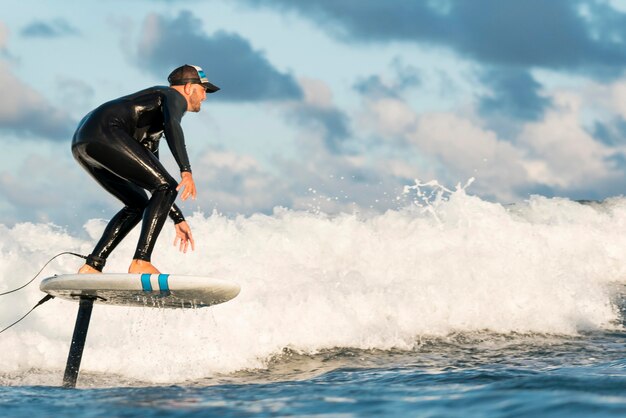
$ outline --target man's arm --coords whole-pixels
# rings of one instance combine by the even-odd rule
[[[184,221],[185,221],[184,215],[183,214],[179,207],[174,203],[171,208],[168,214],[175,224],[178,224]],[[158,160],[159,158],[159,152],[157,148],[153,153]]]
[[[169,212],[169,217],[173,220],[174,224],[178,224],[185,221],[185,219],[180,208],[178,208],[176,204],[173,204]]]
[[[191,172],[191,169],[185,143],[183,131],[181,125],[181,121],[187,105],[185,99],[176,92],[172,95],[165,95],[163,104],[164,132],[168,145],[174,158],[178,165],[181,172]]]

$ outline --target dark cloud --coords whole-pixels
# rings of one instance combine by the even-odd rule
[[[411,66],[404,66],[399,59],[395,59],[392,63],[394,73],[393,80],[386,82],[378,75],[372,75],[356,82],[353,86],[355,90],[364,95],[376,98],[387,97],[400,98],[404,92],[413,87],[420,85],[421,81],[420,75],[417,69]]]
[[[626,120],[620,117],[619,117],[614,120],[609,122],[602,122],[596,121],[590,133],[597,140],[598,140],[604,144],[613,147],[626,145]]]
[[[607,163],[615,168],[620,169],[623,171],[626,171],[626,155],[621,152],[617,152],[606,158]],[[623,194],[623,192],[619,192],[619,194]]]
[[[79,31],[72,26],[64,19],[57,19],[48,22],[42,21],[34,21],[23,28],[20,33],[22,37],[31,38],[55,38],[79,34]]]
[[[41,107],[30,109],[22,116],[12,119],[0,118],[0,130],[15,134],[21,137],[34,138],[39,138],[57,141],[69,141],[76,126],[76,121],[72,120],[65,114],[50,106],[43,105]]]
[[[346,0],[342,1],[326,0],[314,0],[303,2],[295,2],[287,0],[242,0],[256,6],[269,6],[284,10],[292,10],[298,12],[304,17],[311,19],[324,26],[334,34],[347,40],[378,41],[390,41],[388,40],[422,38],[434,40],[445,35],[446,17],[439,12],[429,6],[430,2],[419,2],[408,0],[400,0],[392,2],[384,2],[373,0]]]
[[[71,136],[76,123],[66,112],[53,106],[38,93],[30,87],[24,84],[12,74],[9,67],[0,62],[0,89],[3,93],[4,100],[0,101],[0,131],[12,133],[22,137],[35,137],[52,140],[68,140]]]
[[[615,76],[621,73],[626,60],[626,16],[605,2],[594,0],[526,0],[522,1],[480,0],[415,1],[411,0],[384,1],[374,0],[315,0],[296,2],[289,0],[241,0],[256,6],[270,6],[284,10],[292,10],[314,21],[343,40],[363,42],[405,41],[438,45],[450,48],[463,55],[494,66],[539,67],[588,73],[600,77]]]
[[[163,80],[172,69],[185,63],[202,66],[210,80],[223,89],[211,98],[229,101],[248,101],[298,99],[302,97],[302,93],[297,83],[291,75],[279,72],[261,52],[254,50],[248,41],[239,35],[221,31],[209,36],[201,30],[203,23],[190,12],[181,12],[178,16],[173,18],[153,14],[147,18],[142,31],[142,38],[136,57],[138,66],[145,67]]]
[[[340,154],[346,152],[343,146],[345,140],[349,138],[351,134],[349,124],[349,119],[345,113],[334,107],[320,107],[307,104],[299,104],[293,108],[289,114],[289,119],[304,129],[320,133],[323,139],[326,150],[334,154]]]
[[[355,83],[354,88],[355,90],[364,95],[374,97],[398,97],[398,92],[393,89],[393,87],[387,85],[381,80],[380,76],[376,75],[372,75]]]
[[[487,70],[482,76],[482,82],[491,90],[490,94],[480,98],[479,109],[484,116],[503,116],[525,121],[535,121],[540,119],[545,111],[552,103],[549,99],[541,95],[541,84],[536,81],[528,71],[511,69]]]
[[[13,117],[8,117],[4,115],[0,115],[0,131],[11,133],[26,138],[40,138],[50,140],[69,141],[77,123],[69,117],[69,116],[50,106],[43,103],[31,108],[24,108],[21,115]]]

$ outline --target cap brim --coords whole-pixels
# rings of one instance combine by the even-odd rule
[[[221,89],[220,88],[209,82],[205,82],[201,84],[204,86],[207,93],[212,93],[216,92]]]

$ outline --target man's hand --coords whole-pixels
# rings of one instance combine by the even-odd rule
[[[195,245],[190,228],[186,221],[184,221],[175,225],[176,233],[176,237],[174,241],[174,246],[179,246],[179,250],[185,254],[190,244],[192,250],[195,250]]]
[[[196,190],[195,183],[192,176],[191,172],[181,172],[182,179],[175,190],[179,191],[180,189],[184,189],[181,195],[181,200],[186,200],[190,195],[195,201],[196,195]]]

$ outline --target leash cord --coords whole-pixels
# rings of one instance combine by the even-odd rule
[[[24,315],[19,319],[10,325],[6,327],[0,331],[0,334],[7,330],[21,321],[27,316],[36,308],[49,300],[53,299],[55,297],[49,294],[43,297],[33,308],[32,308]]]
[[[88,258],[86,256],[72,252],[61,252],[53,257],[47,262],[44,265],[34,277],[29,281],[25,284],[15,289],[1,293],[0,292],[0,296],[3,296],[17,291],[22,289],[27,286],[34,281],[49,263],[58,257],[62,255],[66,255],[67,254],[76,256],[84,259]]]

